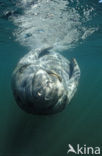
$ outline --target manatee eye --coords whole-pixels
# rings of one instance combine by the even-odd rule
[[[61,75],[59,75],[53,71],[47,71],[48,74],[54,76],[58,79],[59,79],[60,82],[62,82],[62,78],[59,76]]]

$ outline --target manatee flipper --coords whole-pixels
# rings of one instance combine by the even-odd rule
[[[80,77],[80,69],[78,64],[75,58],[72,60],[73,70],[73,74],[72,75],[76,81],[78,81]]]
[[[80,80],[80,69],[77,62],[75,58],[74,58],[71,63],[72,69],[72,74],[68,84],[68,98],[70,102],[73,97],[77,89],[79,78]]]

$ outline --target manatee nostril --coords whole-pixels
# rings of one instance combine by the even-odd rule
[[[51,83],[53,82],[47,81],[46,80],[46,85],[44,86],[49,87],[51,87]]]

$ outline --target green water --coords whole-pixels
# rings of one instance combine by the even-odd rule
[[[17,42],[16,43],[12,33],[14,28],[13,24],[1,18],[0,23],[0,156],[55,156],[67,156],[68,144],[71,144],[76,147],[77,144],[91,146],[97,146],[102,147],[102,29],[96,32],[89,37],[80,44],[79,44],[74,48],[69,50],[69,52],[64,51],[63,55],[68,58],[72,58],[74,57],[77,59],[81,69],[81,77],[80,82],[77,93],[71,102],[63,112],[54,115],[44,116],[40,116],[28,114],[21,110],[17,105],[13,97],[11,89],[11,76],[12,72],[18,61],[28,50]],[[101,29],[100,19],[99,20],[100,27]],[[102,13],[100,10],[101,15],[102,17]],[[74,154],[71,155],[74,156]]]

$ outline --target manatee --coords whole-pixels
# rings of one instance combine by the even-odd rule
[[[73,97],[77,89],[80,77],[80,68],[75,58],[70,61],[63,56],[59,53],[50,51],[51,47],[47,47],[49,48],[37,49],[33,50],[28,53],[22,58],[21,58],[16,67],[12,75],[12,88],[15,99],[20,108],[29,113],[36,114],[52,114],[60,112],[67,106]]]

